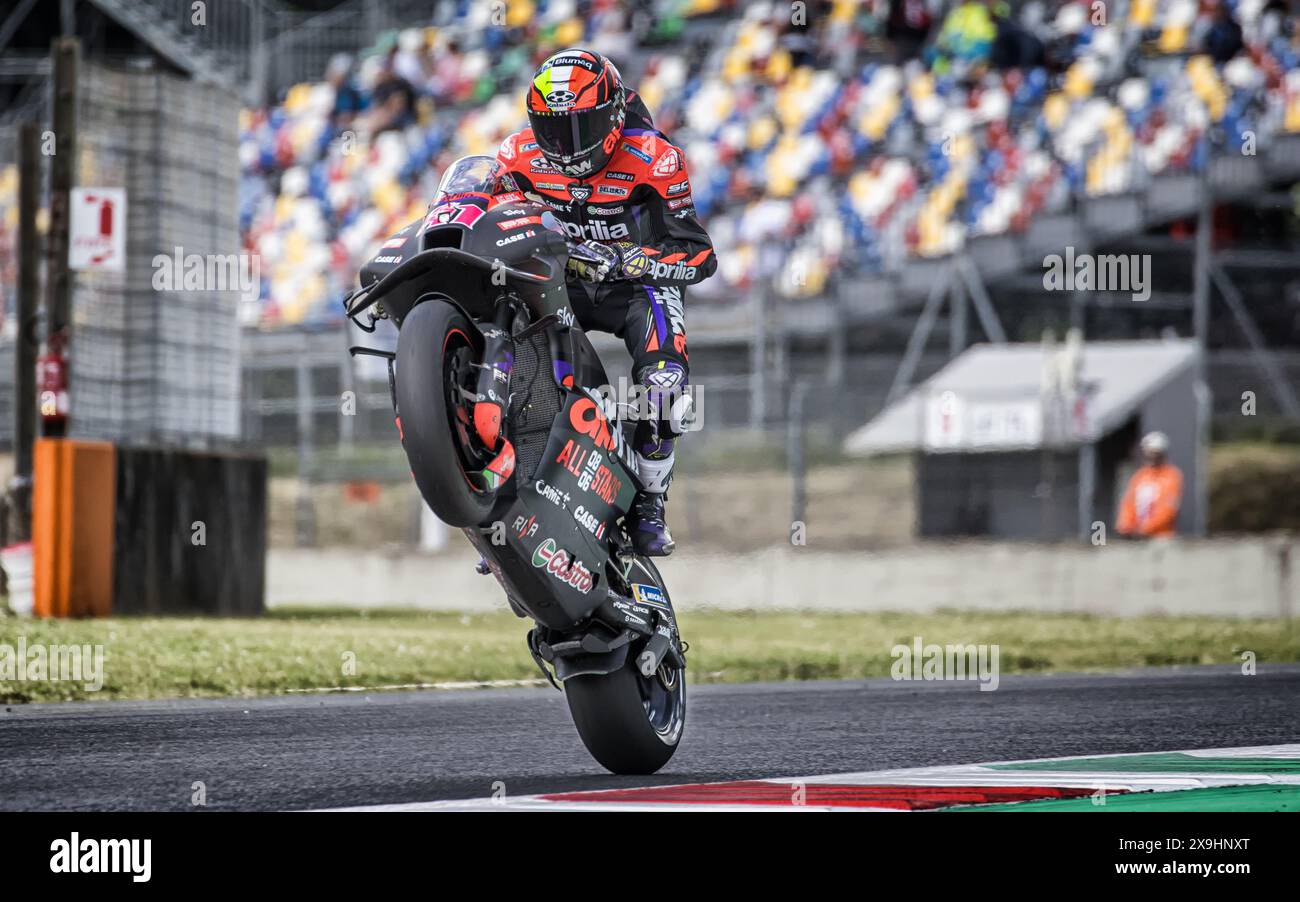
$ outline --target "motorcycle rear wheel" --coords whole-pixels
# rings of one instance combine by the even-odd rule
[[[477,330],[455,306],[437,299],[418,304],[405,318],[399,331],[395,372],[395,386],[402,443],[413,476],[424,500],[438,517],[453,527],[472,527],[484,521],[490,514],[496,494],[475,485],[469,474],[477,474],[488,461],[481,449],[476,449],[468,427],[468,410],[459,389],[473,375],[472,364],[480,361],[482,352]]]
[[[575,676],[565,681],[564,688],[571,714],[583,743],[594,758],[610,772],[622,775],[646,775],[655,773],[671,759],[683,735],[685,718],[684,669],[672,668],[666,664],[650,677],[643,677],[633,662],[633,655],[630,651],[627,660],[621,668],[610,673]]]

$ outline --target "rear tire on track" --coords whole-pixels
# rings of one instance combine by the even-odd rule
[[[684,671],[674,671],[675,688],[650,703],[676,700],[676,709],[660,720],[660,729],[651,721],[652,711],[647,704],[647,691],[659,692],[663,688],[658,673],[646,679],[636,670],[630,650],[628,659],[621,668],[609,674],[573,676],[564,682],[565,693],[574,723],[587,749],[600,764],[615,774],[646,775],[654,773],[664,766],[675,752],[684,731],[685,710],[684,689]]]
[[[414,479],[425,501],[438,517],[453,527],[475,527],[489,516],[496,494],[479,490],[472,485],[465,473],[466,449],[459,447],[452,404],[455,387],[451,382],[458,364],[468,358],[479,359],[481,355],[477,330],[456,307],[443,301],[431,300],[418,304],[405,318],[399,331],[395,369],[395,390],[403,444]]]

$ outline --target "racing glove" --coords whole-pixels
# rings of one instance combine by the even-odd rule
[[[567,268],[577,279],[597,284],[620,279],[636,279],[644,275],[649,269],[649,259],[642,248],[633,242],[625,241],[606,244],[588,240],[574,248],[570,256]]]

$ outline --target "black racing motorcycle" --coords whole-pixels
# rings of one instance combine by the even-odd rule
[[[654,563],[635,552],[621,523],[639,488],[637,459],[629,444],[631,428],[608,398],[606,372],[571,310],[563,276],[570,253],[581,253],[549,208],[516,195],[493,197],[500,171],[491,157],[464,157],[447,170],[425,218],[398,231],[360,271],[360,287],[343,302],[348,317],[369,333],[385,318],[399,329],[396,352],[357,347],[351,353],[386,357],[400,439],[420,493],[439,519],[462,530],[481,555],[480,572],[494,574],[516,615],[533,620],[527,646],[545,677],[564,692],[579,735],[590,752],[606,769],[619,774],[653,774],[670,759],[682,738],[685,716],[685,654],[667,588]]]

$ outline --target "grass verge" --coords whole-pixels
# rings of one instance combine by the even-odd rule
[[[0,700],[7,704],[57,700],[247,696],[335,686],[374,687],[434,682],[534,679],[540,675],[523,645],[527,623],[507,614],[473,615],[412,611],[289,610],[277,610],[260,619],[115,618],[92,621],[37,621],[0,618]],[[1247,651],[1260,663],[1300,662],[1300,623],[1196,617],[1113,619],[1079,615],[947,612],[924,615],[897,613],[846,614],[736,613],[709,611],[681,614],[681,626],[690,646],[690,677],[697,682],[863,678],[889,675],[892,647],[920,636],[926,644],[998,644],[1000,673],[1076,671],[1179,664],[1241,663]],[[102,689],[88,692],[83,682],[21,679],[5,665],[13,662],[21,638],[29,651],[35,646],[103,645],[104,657]]]

